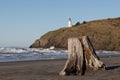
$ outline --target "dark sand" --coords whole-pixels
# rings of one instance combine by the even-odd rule
[[[120,80],[120,56],[113,56],[111,57],[104,57],[100,58],[106,65],[108,70],[104,71],[103,70],[93,71],[86,72],[84,76],[79,76],[81,75],[75,76],[59,76],[58,74],[63,68],[66,61],[67,60],[50,60],[34,61],[30,61],[18,62],[14,62],[0,63],[0,80]]]

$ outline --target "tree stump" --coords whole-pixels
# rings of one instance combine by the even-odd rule
[[[69,52],[67,61],[66,62],[65,66],[61,72],[60,71],[59,75],[84,75],[86,70],[93,70],[104,69],[105,71],[105,66],[102,61],[101,62],[98,56],[97,56],[94,49],[92,44],[90,40],[87,36],[82,36],[84,37],[74,38],[69,38],[68,41],[68,52]]]

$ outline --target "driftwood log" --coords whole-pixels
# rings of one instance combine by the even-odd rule
[[[59,74],[60,75],[84,75],[86,70],[93,70],[104,69],[105,71],[105,66],[102,61],[101,62],[98,56],[97,56],[92,44],[91,43],[90,39],[86,36],[82,36],[84,37],[74,38],[69,38],[68,41],[68,52],[69,52],[67,61],[63,69]]]

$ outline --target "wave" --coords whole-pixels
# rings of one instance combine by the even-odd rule
[[[0,62],[5,62],[18,61],[22,61],[33,60],[37,60],[52,59],[66,59],[68,55],[68,51],[66,50],[52,50],[48,49],[34,48],[0,48]],[[120,54],[120,52],[114,51],[104,51],[100,50],[102,51],[96,51],[97,55],[100,56],[104,56],[109,55],[107,56],[112,55],[116,55]]]
[[[40,49],[32,48],[0,48],[0,62],[4,62],[19,61],[33,60],[37,60],[52,59],[56,59],[67,58],[67,53],[69,53],[65,50],[54,50],[44,49],[38,48]]]

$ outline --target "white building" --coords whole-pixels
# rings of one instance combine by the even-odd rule
[[[69,18],[68,23],[68,27],[72,27],[72,22],[71,18]]]

